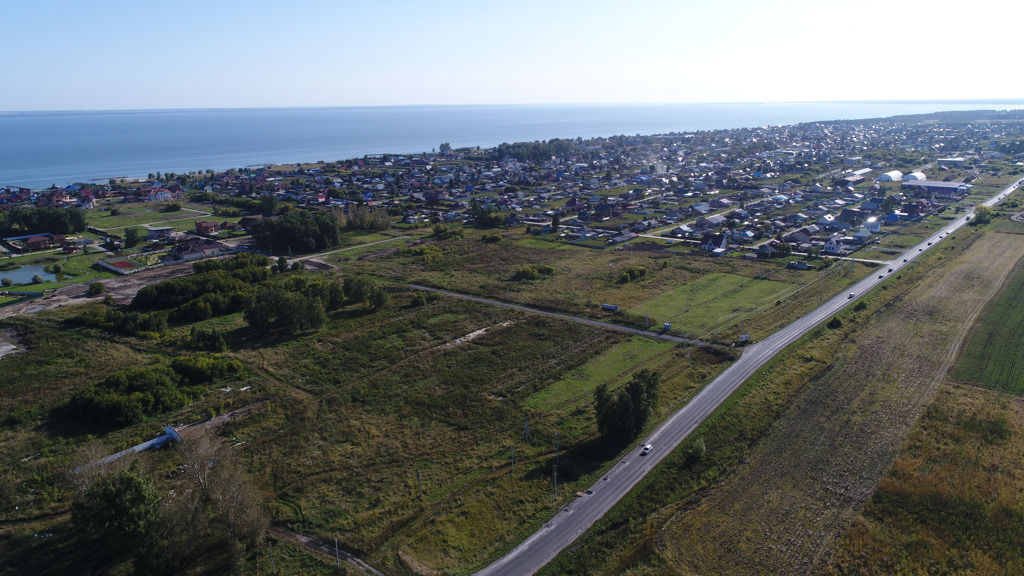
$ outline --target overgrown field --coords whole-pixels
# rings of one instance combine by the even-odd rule
[[[15,318],[5,323],[28,351],[3,358],[0,376],[0,549],[20,559],[39,558],[37,532],[53,532],[74,564],[76,551],[67,514],[71,493],[65,474],[83,450],[106,455],[153,437],[163,423],[186,423],[215,414],[239,411],[219,431],[241,455],[260,488],[275,525],[329,542],[337,536],[343,546],[391,574],[416,569],[448,573],[468,571],[525,536],[575,491],[590,485],[619,449],[598,441],[592,410],[582,407],[582,392],[605,382],[618,387],[640,366],[657,367],[666,375],[659,418],[678,407],[733,358],[729,353],[679,347],[566,321],[448,298],[419,298],[423,294],[394,288],[387,304],[379,309],[350,304],[328,313],[323,327],[290,335],[254,331],[234,308],[235,295],[210,292],[189,301],[198,274],[165,290],[146,289],[141,310],[117,310],[98,304]],[[275,275],[268,280],[302,294],[333,276],[299,271]],[[142,456],[145,470],[165,492],[175,468],[174,458],[161,453]],[[212,271],[204,286],[215,291],[244,289],[236,278],[261,275],[247,270]],[[194,346],[220,347],[212,379],[176,382],[205,362]],[[553,497],[551,470],[557,432],[560,452],[559,499]],[[246,560],[249,571],[268,558],[265,547]],[[102,410],[121,425],[94,418]],[[515,470],[509,459],[515,446]],[[528,418],[530,438],[523,434]]]
[[[938,270],[921,285],[849,338],[831,371],[799,394],[789,411],[743,467],[693,509],[670,521],[664,536],[665,555],[683,569],[704,574],[745,574],[804,573],[812,571],[832,540],[840,533],[870,494],[945,373],[970,324],[1008,275],[1007,268],[1024,256],[1024,237],[993,233]]]
[[[1010,575],[1024,573],[1024,505],[1021,500],[1021,480],[1024,470],[1020,446],[1024,439],[1024,404],[1021,399],[967,385],[943,383],[873,495],[836,544],[836,553],[825,562],[821,572],[838,575],[871,574],[965,574]]]
[[[777,573],[806,572],[827,556],[828,546],[870,494],[938,380],[971,319],[995,291],[1006,272],[984,254],[996,254],[1012,262],[1024,253],[1024,243],[1016,236],[991,233],[951,261],[949,257],[964,250],[962,245],[929,256],[901,274],[903,280],[876,291],[866,299],[867,308],[844,313],[842,329],[816,331],[767,366],[651,475],[639,489],[596,526],[574,550],[562,553],[544,574]],[[749,460],[710,491],[702,492],[736,464],[748,445],[758,442]],[[822,374],[808,387],[802,385],[813,374]],[[693,446],[698,440],[707,448],[703,455]],[[773,414],[786,413],[775,427]],[[886,316],[872,316],[885,309]]]
[[[717,323],[719,341],[734,341],[741,331],[761,338],[873,271],[872,267],[859,264],[841,269],[841,274],[786,269],[784,260],[752,261],[736,257],[716,258],[640,250],[591,249],[525,236],[518,232],[502,232],[497,243],[482,242],[480,232],[468,231],[463,239],[439,242],[429,239],[413,247],[397,250],[389,245],[362,260],[346,262],[345,266],[362,273],[380,276],[390,281],[414,283],[637,327],[660,330],[665,322],[672,322],[672,333],[714,338]],[[601,310],[603,303],[620,307],[618,313]],[[720,279],[718,298],[715,292],[715,279]],[[543,274],[529,269],[539,266],[544,268]]]

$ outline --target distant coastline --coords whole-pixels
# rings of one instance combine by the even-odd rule
[[[966,100],[839,102],[651,104],[555,104],[380,106],[331,107],[0,112],[0,186],[12,185],[38,189],[75,182],[98,182],[114,177],[143,178],[151,173],[184,172],[272,164],[343,160],[378,153],[411,154],[428,152],[447,141],[454,147],[489,147],[505,142],[665,133],[793,124],[803,122],[877,118],[945,111],[1024,109],[1024,99]]]

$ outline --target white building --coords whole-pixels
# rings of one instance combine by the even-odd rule
[[[923,172],[916,171],[911,173],[904,176],[903,179],[905,181],[909,181],[926,180],[927,178]]]
[[[878,182],[888,182],[899,181],[903,179],[903,175],[899,170],[894,170],[881,174],[878,178]]]

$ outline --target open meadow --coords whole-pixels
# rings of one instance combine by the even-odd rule
[[[860,306],[841,315],[842,327],[831,330],[820,328],[772,362],[714,417],[699,428],[676,454],[639,489],[645,496],[625,500],[570,552],[564,552],[544,574],[659,574],[668,571],[695,574],[815,573],[829,556],[830,544],[845,530],[863,502],[867,500],[943,375],[974,317],[999,289],[1009,272],[1003,262],[1017,262],[1024,253],[1024,241],[1016,234],[985,233],[965,232],[972,240],[931,256],[901,274],[900,281],[873,291]],[[734,454],[761,435],[744,462],[716,485],[714,481],[738,462]],[[811,368],[812,382],[774,374],[781,369]],[[750,435],[725,434],[731,427],[722,419],[745,421]],[[779,422],[770,427],[773,399],[782,403]]]
[[[1024,344],[1019,337],[1021,289],[1024,284],[1024,262],[1018,261],[998,296],[990,301],[971,329],[944,384],[915,427],[870,500],[837,543],[835,552],[826,565],[830,574],[944,572],[948,573],[1017,574],[1024,572],[1024,507],[1021,503],[1020,481],[1024,466],[1019,447],[1024,434],[1024,392],[1016,366],[1024,353]],[[1021,225],[1004,221],[992,224],[995,229],[1019,235],[1023,231]]]
[[[417,301],[415,292],[397,290],[381,311],[352,306],[331,313],[322,328],[287,338],[255,332],[238,313],[196,322],[174,323],[164,332],[132,336],[81,325],[75,318],[87,311],[104,311],[99,303],[7,320],[6,324],[24,352],[4,357],[0,380],[0,449],[5,487],[0,545],[32,567],[41,567],[40,542],[31,535],[44,530],[71,538],[67,509],[72,493],[62,479],[83,450],[110,454],[151,437],[162,423],[189,423],[215,414],[238,413],[219,430],[242,455],[258,482],[274,525],[328,542],[336,537],[349,549],[391,574],[415,569],[453,574],[474,568],[523,537],[577,490],[592,483],[617,452],[598,441],[593,412],[583,408],[584,391],[606,382],[617,388],[639,366],[656,366],[666,374],[659,418],[676,408],[728,363],[732,356],[682,348],[575,323],[440,296]],[[213,380],[184,407],[128,426],[99,426],[66,418],[65,412],[78,393],[134,367],[158,371],[189,353],[182,347],[196,330],[222,334],[228,351],[223,355],[245,367],[238,375]],[[157,479],[173,477],[177,457],[172,452],[143,455],[138,461]],[[560,462],[558,499],[553,494],[551,469],[557,432]],[[322,277],[323,273],[293,272],[278,276],[279,283]],[[266,562],[266,548],[247,559]]]
[[[417,284],[655,331],[663,330],[663,324],[670,321],[672,334],[729,342],[737,341],[742,331],[757,340],[872,272],[876,265],[857,264],[805,271],[786,269],[784,260],[757,261],[736,257],[714,258],[690,253],[682,246],[675,252],[634,249],[590,249],[541,238],[525,237],[516,231],[500,232],[500,242],[482,242],[480,232],[468,231],[464,239],[440,242],[427,238],[401,250],[390,245],[356,260],[343,260],[349,256],[341,253],[329,258],[351,270],[395,282]],[[616,312],[601,309],[604,304],[617,306]],[[816,260],[811,263],[819,268],[824,261]]]

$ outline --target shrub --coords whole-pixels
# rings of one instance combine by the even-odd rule
[[[445,241],[452,240],[458,240],[463,238],[464,233],[461,229],[457,229],[443,224],[438,224],[433,227],[433,234],[435,238]]]
[[[838,317],[834,317],[826,324],[827,328],[832,329],[838,329],[842,327],[842,321]]]
[[[116,373],[95,384],[76,392],[68,403],[69,414],[73,417],[106,425],[113,424],[124,426],[139,422],[149,416],[183,407],[189,402],[188,393],[179,387],[180,378],[174,371],[165,367],[131,369]]]
[[[621,283],[625,283],[644,278],[647,272],[647,268],[640,266],[630,266],[621,273],[618,281]]]
[[[202,329],[192,326],[186,345],[194,349],[212,352],[223,352],[229,349],[221,332],[211,329]]]
[[[237,360],[225,358],[219,354],[210,354],[202,353],[194,355],[174,358],[171,363],[171,369],[176,373],[189,381],[192,385],[208,382],[214,379],[240,375],[244,369],[242,363]]]
[[[89,285],[88,292],[89,296],[99,296],[105,292],[105,285],[100,282],[94,282]]]
[[[511,279],[515,281],[530,280],[537,280],[546,276],[553,275],[555,270],[551,266],[539,264],[534,264],[521,267],[512,275]]]

